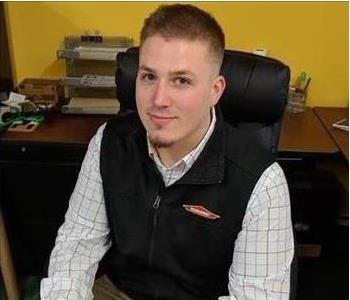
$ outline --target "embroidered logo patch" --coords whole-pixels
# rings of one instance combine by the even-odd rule
[[[192,213],[208,219],[212,219],[212,220],[220,218],[220,216],[210,211],[204,207],[199,205],[191,205],[183,204],[184,209]]]

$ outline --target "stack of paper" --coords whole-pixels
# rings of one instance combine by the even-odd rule
[[[116,48],[96,47],[86,47],[80,46],[74,49],[74,50],[78,52],[79,54],[79,58],[82,59],[86,59],[105,60],[110,60],[114,61],[118,52],[124,52],[128,49],[125,47]]]

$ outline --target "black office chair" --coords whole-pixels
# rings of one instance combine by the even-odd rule
[[[259,56],[249,53],[230,50],[225,50],[224,58],[220,73],[226,78],[226,88],[218,104],[222,112],[224,119],[232,125],[243,130],[250,130],[261,143],[261,145],[277,157],[278,146],[282,117],[287,100],[290,76],[290,72],[289,67],[277,60],[272,58]],[[136,110],[135,92],[135,84],[138,67],[138,61],[139,47],[134,47],[123,53],[119,53],[117,57],[116,81],[117,89],[117,98],[120,103],[120,112],[121,114]],[[297,268],[296,255],[294,255],[291,273],[291,285],[290,300],[296,299],[297,274]]]
[[[261,143],[275,154],[277,154],[280,129],[282,116],[287,100],[290,75],[289,67],[285,65],[277,60],[248,53],[230,50],[225,50],[224,60],[221,70],[221,74],[226,78],[226,88],[219,102],[219,105],[221,109],[225,120],[235,126],[243,129],[258,130],[257,138],[261,139]],[[117,89],[117,98],[120,103],[121,113],[131,110],[136,110],[135,91],[135,84],[138,66],[138,48],[134,47],[123,53],[119,53],[117,57],[116,81]]]

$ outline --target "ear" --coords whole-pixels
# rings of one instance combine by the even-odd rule
[[[218,75],[214,80],[213,82],[211,94],[211,104],[212,106],[216,105],[220,98],[226,86],[226,82],[224,77],[222,75]]]

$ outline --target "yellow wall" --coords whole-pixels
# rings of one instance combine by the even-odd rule
[[[348,2],[229,2],[217,3],[197,2],[196,5],[210,11],[220,22],[226,34],[227,48],[250,51],[254,47],[266,47],[269,55],[281,60],[290,66],[293,80],[302,71],[308,72],[312,78],[308,95],[307,106],[348,106],[348,50]],[[10,2],[5,5],[9,35],[14,78],[17,83],[25,77],[63,77],[65,69],[64,62],[56,60],[56,51],[62,44],[64,36],[70,34],[80,34],[89,29],[96,29],[106,35],[127,35],[132,37],[137,45],[139,40],[138,34],[144,18],[159,5],[155,2],[132,3],[123,2]]]

